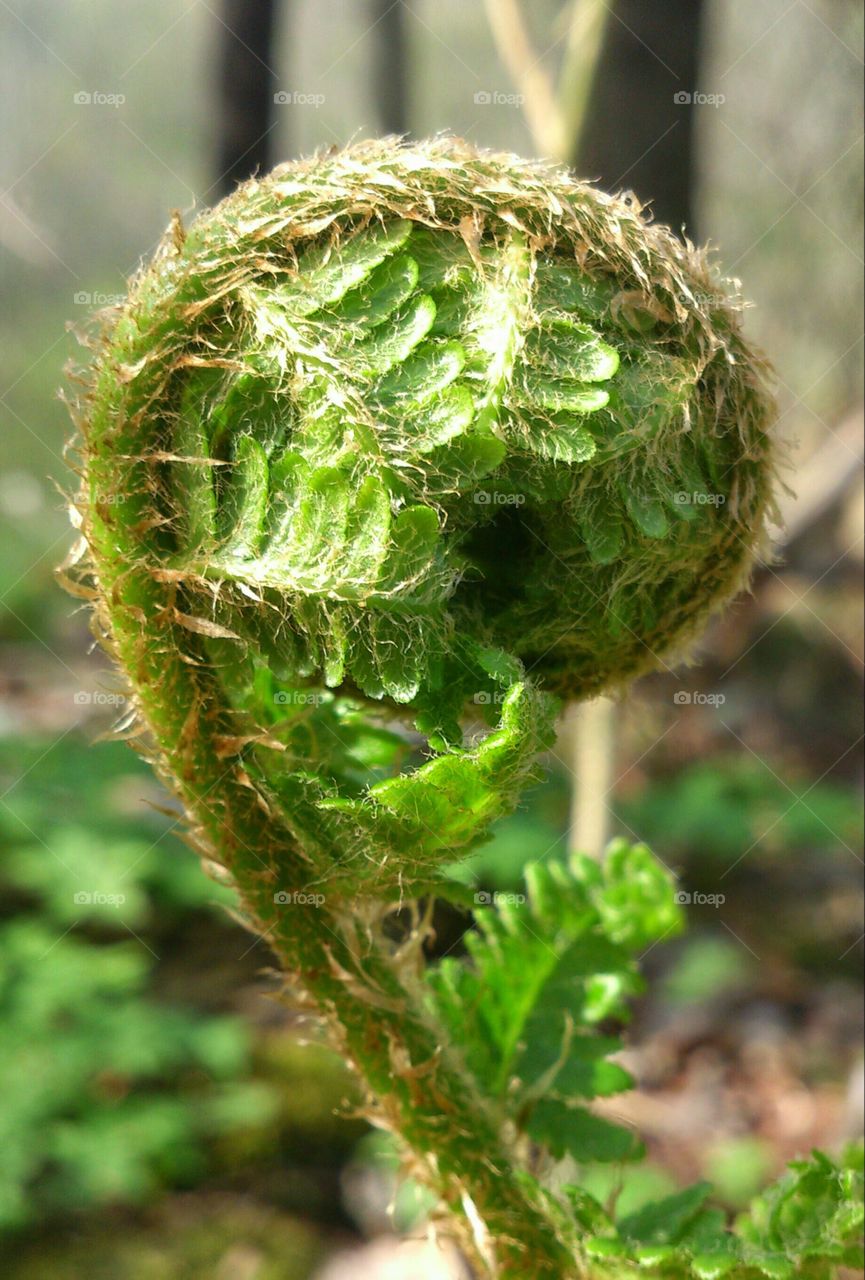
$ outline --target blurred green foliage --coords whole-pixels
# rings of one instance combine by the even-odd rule
[[[826,780],[787,776],[785,766],[740,755],[719,755],[678,770],[671,776],[654,778],[612,802],[612,825],[626,835],[646,842],[672,864],[686,864],[711,859],[721,863],[721,869],[752,849],[757,857],[811,853],[828,857],[861,847],[863,820],[860,792],[855,786]],[[565,857],[570,794],[567,774],[557,768],[548,782],[526,793],[521,811],[498,824],[492,841],[453,873],[478,885],[492,879],[497,886],[517,887],[526,860]]]
[[[753,957],[733,940],[712,935],[685,938],[678,955],[677,962],[665,977],[663,985],[664,998],[672,1004],[696,1004],[705,1002],[720,994],[745,986],[753,977]]]
[[[829,781],[784,777],[783,766],[774,771],[751,757],[727,755],[701,761],[666,779],[658,780],[633,797],[621,800],[617,806],[624,822],[640,831],[642,837],[658,844],[671,859],[696,854],[703,858],[734,860],[758,843],[761,856],[806,852],[830,854],[841,846],[861,847],[863,815],[858,789]]]
[[[748,1135],[723,1141],[707,1152],[706,1165],[707,1176],[714,1188],[716,1197],[732,1208],[739,1210],[745,1209],[765,1185],[772,1171],[773,1157],[769,1144],[755,1136]]]
[[[173,1200],[150,1212],[144,1220],[123,1217],[118,1221],[87,1220],[75,1229],[74,1237],[61,1229],[20,1246],[4,1265],[4,1280],[78,1280],[85,1275],[90,1280],[203,1280],[254,1275],[255,1280],[308,1280],[324,1251],[322,1242],[308,1225],[298,1219],[243,1199],[221,1195]]]
[[[585,1165],[580,1170],[579,1185],[600,1203],[617,1219],[629,1216],[645,1206],[674,1192],[677,1188],[674,1180],[667,1172],[648,1161],[635,1166]]]
[[[62,937],[42,919],[23,917],[0,929],[0,1042],[3,1046],[0,1085],[5,1102],[0,1137],[5,1155],[0,1172],[0,1227],[16,1227],[44,1214],[110,1202],[138,1202],[165,1185],[189,1184],[206,1169],[202,1140],[235,1127],[264,1122],[272,1112],[269,1093],[262,1085],[237,1079],[248,1069],[246,1030],[236,1017],[201,1017],[157,1005],[143,991],[149,964],[136,944],[98,945],[72,937]]]
[[[430,1191],[403,1172],[399,1146],[393,1136],[383,1131],[373,1129],[357,1144],[349,1175],[356,1170],[365,1179],[376,1178],[387,1192],[387,1201],[394,1229],[400,1233],[407,1233],[421,1228],[436,1204],[435,1198]],[[360,1217],[363,1212],[362,1204],[354,1208]]]
[[[167,834],[168,821],[160,819],[152,836],[118,805],[118,785],[142,768],[121,745],[107,746],[85,758],[79,742],[70,737],[46,755],[40,743],[12,756],[8,743],[0,743],[0,774],[7,790],[0,812],[0,879],[6,886],[9,917],[0,921],[0,1087],[4,1101],[0,1130],[0,1229],[16,1228],[44,1216],[105,1203],[139,1203],[164,1186],[191,1184],[207,1170],[208,1141],[236,1130],[267,1124],[275,1112],[275,1098],[268,1085],[250,1079],[250,1034],[243,1022],[233,1015],[210,1016],[157,1001],[149,989],[158,958],[143,933],[165,912],[211,907],[227,895],[206,879],[193,855]]]

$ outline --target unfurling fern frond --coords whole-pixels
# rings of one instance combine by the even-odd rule
[[[569,873],[536,866],[522,907],[479,910],[466,961],[423,969],[432,896],[464,897],[444,871],[514,805],[552,739],[557,697],[586,696],[624,683],[679,651],[746,578],[771,500],[772,458],[763,365],[741,337],[739,301],[694,249],[646,222],[633,202],[601,194],[564,173],[446,140],[416,147],[374,142],[288,166],[245,186],[185,230],[177,223],[120,307],[103,318],[78,412],[84,485],[76,503],[99,633],[128,675],[151,757],[184,802],[201,851],[232,877],[251,926],[264,935],[369,1089],[376,1122],[393,1130],[484,1274],[528,1280],[625,1272],[632,1256],[666,1274],[709,1274],[681,1233],[702,1219],[696,1197],[666,1207],[662,1224],[614,1223],[580,1191],[552,1192],[543,1175],[549,1158],[619,1159],[636,1153],[637,1139],[590,1110],[591,1099],[627,1087],[613,1037],[596,1032],[636,988],[635,954],[677,924],[671,885],[645,849],[614,848],[603,870],[585,862]],[[752,1248],[775,1250],[773,1225]],[[734,1255],[748,1272],[751,1242]]]

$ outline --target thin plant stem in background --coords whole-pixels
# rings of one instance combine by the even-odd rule
[[[532,46],[519,0],[485,0],[487,15],[500,57],[524,96],[523,109],[537,153],[565,162],[579,151],[609,15],[611,6],[603,0],[573,0],[566,10],[565,49],[557,85]],[[614,766],[616,709],[609,699],[590,700],[569,713],[559,729],[563,749],[570,752],[568,767],[572,789],[569,828],[569,849],[601,857],[608,838],[609,810],[606,799],[612,783]]]

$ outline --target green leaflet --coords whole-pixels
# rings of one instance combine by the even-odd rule
[[[177,513],[180,539],[187,548],[196,549],[209,546],[215,535],[216,504],[210,457],[210,442],[200,414],[201,387],[199,381],[194,381],[184,394],[180,411],[173,435],[175,452],[183,461],[174,462],[172,476],[172,503]]]
[[[647,1205],[619,1222],[618,1228],[621,1235],[640,1244],[672,1244],[678,1241],[703,1208],[711,1192],[711,1186],[707,1183],[698,1183],[684,1191]]]
[[[554,1156],[560,1159],[566,1155],[583,1162],[597,1161],[602,1162],[631,1160],[639,1158],[643,1153],[643,1148],[634,1134],[580,1107],[572,1107],[553,1099],[544,1099],[532,1111],[527,1127],[529,1136],[548,1147]]]
[[[458,236],[449,236],[445,241],[426,227],[416,225],[412,233],[411,251],[419,265],[420,275],[419,280],[420,288],[426,292],[435,292],[443,288],[457,288],[470,286],[475,279],[474,265],[464,241]]]
[[[328,400],[321,387],[311,385],[302,399],[304,411],[293,433],[292,448],[312,466],[331,465],[346,465],[356,450],[356,443],[343,411]]]
[[[594,1035],[593,1029],[601,1019],[626,1016],[626,1001],[639,987],[632,954],[645,938],[670,928],[666,903],[674,905],[672,880],[657,863],[653,875],[647,871],[648,853],[642,847],[612,846],[609,866],[579,861],[572,871],[557,863],[536,865],[527,872],[527,899],[479,912],[477,932],[465,936],[470,965],[446,960],[428,978],[436,1013],[463,1044],[470,1066],[485,1089],[505,1103],[515,1122],[538,1141],[551,1142],[559,1155],[567,1150],[577,1161],[632,1158],[639,1150],[632,1134],[573,1104],[574,1098],[589,1099],[628,1087],[628,1075],[607,1057],[621,1046],[617,1040]],[[621,925],[622,903],[628,892],[639,898],[635,914],[640,924],[629,931]],[[466,1047],[464,1028],[470,1012],[476,1031]],[[635,871],[638,888],[627,888]]]
[[[505,687],[518,682],[521,676],[521,667],[519,663],[514,657],[500,649],[473,647],[472,656],[482,670],[488,674],[496,683]]]
[[[203,407],[207,417],[207,429],[210,434],[210,455],[215,458],[230,457],[233,444],[240,436],[252,436],[261,446],[269,458],[284,445],[286,435],[295,418],[295,411],[288,396],[274,396],[274,387],[266,367],[238,374],[225,386],[225,375],[219,370],[219,378],[224,390],[223,397],[215,401],[209,409],[207,400]]]
[[[353,621],[345,607],[337,606],[328,611],[329,626],[321,631],[321,666],[324,683],[329,689],[339,686],[344,681],[346,670],[350,628]]]
[[[430,330],[436,314],[435,302],[429,295],[421,295],[406,304],[387,321],[374,329],[372,335],[358,346],[353,354],[353,360],[361,377],[382,376],[395,366],[399,365],[408,357]]]
[[[585,1024],[595,1025],[591,986],[581,1006],[576,999],[577,983],[589,981],[602,958],[598,949],[586,944],[574,944],[560,959],[555,971],[548,979],[526,1023],[523,1038],[524,1047],[518,1055],[516,1066],[518,1075],[530,1088],[543,1084],[545,1091],[570,1098],[607,1097],[631,1088],[633,1084],[632,1078],[622,1067],[607,1059],[623,1047],[617,1038],[573,1030],[568,1020],[575,1006]]]
[[[304,486],[312,469],[302,455],[287,449],[270,468],[269,481],[268,508],[265,524],[265,534],[268,546],[275,548],[284,545],[291,533],[291,524],[296,512]]]
[[[464,434],[448,442],[447,447],[434,449],[430,455],[430,495],[436,498],[461,485],[471,486],[495,472],[501,465],[507,454],[507,448],[503,440],[491,435]]]
[[[269,473],[267,457],[263,448],[253,436],[242,436],[237,443],[234,460],[229,473],[223,483],[223,494],[218,523],[221,554],[231,557],[255,556],[267,521],[267,502],[269,490]]]
[[[617,559],[623,548],[625,541],[625,532],[622,520],[601,501],[586,511],[580,510],[580,530],[593,562],[600,565],[606,565]]]
[[[377,225],[356,234],[336,248],[311,248],[299,256],[296,274],[290,281],[274,291],[278,299],[298,315],[308,314],[320,307],[337,302],[351,289],[362,282],[376,266],[404,245],[411,231],[411,223],[407,220],[397,220],[385,226]]]
[[[355,801],[323,801],[324,809],[337,809],[366,831],[370,839],[379,839],[382,828],[396,845],[403,844],[422,865],[452,861],[455,851],[466,849],[483,837],[492,821],[506,813],[533,772],[536,754],[551,739],[553,707],[549,699],[519,683],[510,690],[503,704],[500,726],[472,750],[462,749],[439,755],[413,772],[372,785],[367,796]]]
[[[612,301],[618,291],[618,287],[614,279],[606,276],[592,279],[576,268],[542,262],[537,267],[537,289],[539,310],[556,309],[574,313],[597,321],[608,320]]]
[[[389,318],[398,307],[405,303],[414,291],[418,281],[418,265],[408,253],[388,259],[354,290],[343,298],[334,314],[337,321],[351,327],[357,326],[361,331],[373,329]]]
[[[710,484],[707,480],[694,441],[687,441],[682,449],[678,462],[677,474],[673,479],[676,489],[670,504],[671,509],[678,518],[687,522],[694,522],[711,514],[716,508]],[[726,495],[723,490],[720,497],[725,501]]]
[[[374,698],[389,697],[402,704],[412,701],[427,673],[430,660],[438,647],[439,639],[436,627],[423,616],[408,616],[400,618],[391,613],[369,610],[357,622],[351,638],[352,669],[363,692]]]
[[[549,417],[523,416],[509,420],[506,427],[507,434],[517,442],[522,443],[537,455],[555,462],[580,463],[589,461],[597,452],[597,445],[594,437],[579,418],[570,417],[564,413],[556,413]]]
[[[430,332],[433,337],[440,339],[464,338],[471,333],[471,328],[482,311],[484,303],[483,289],[476,280],[468,287],[461,289],[438,289],[433,292],[437,309],[435,322]]]
[[[634,488],[629,488],[623,494],[625,507],[635,526],[645,537],[659,540],[665,538],[669,530],[669,520],[660,498],[650,492]]]
[[[482,423],[485,429],[496,421],[501,403],[518,361],[523,331],[531,310],[531,256],[523,234],[515,232],[505,241],[491,267],[491,275],[483,281],[478,310],[468,329],[467,340],[482,387],[479,402]]]
[[[465,432],[475,418],[474,400],[466,386],[450,387],[425,405],[408,414],[403,421],[402,428],[411,446],[419,453],[424,453],[443,445]]]
[[[369,475],[362,482],[349,512],[346,526],[345,549],[342,559],[341,571],[348,589],[354,581],[360,590],[363,585],[377,580],[387,555],[391,525],[391,511],[389,494],[381,480],[376,475]]]
[[[458,342],[428,342],[420,345],[413,354],[394,368],[373,387],[372,396],[385,407],[392,401],[406,401],[414,405],[422,405],[433,396],[447,387],[460,375],[466,363],[465,349]]]
[[[410,596],[422,603],[430,598],[428,593],[432,591],[432,599],[440,597],[441,589],[439,582],[430,579],[430,570],[440,549],[440,532],[438,518],[430,507],[415,506],[402,509],[393,524],[392,548],[380,588],[382,595]]]
[[[645,449],[667,432],[674,430],[681,432],[687,425],[686,411],[693,395],[693,384],[685,361],[677,360],[655,351],[642,350],[635,356],[629,353],[609,385],[610,401],[598,416],[597,428],[604,438],[603,454],[605,458],[620,457],[624,454]]]
[[[557,378],[552,374],[530,368],[523,372],[517,385],[518,404],[527,408],[536,406],[553,412],[566,411],[589,414],[603,408],[609,401],[609,392],[564,378]]]
[[[465,845],[479,829],[485,829],[500,809],[500,799],[476,761],[459,755],[442,755],[422,768],[427,771],[390,780],[377,785],[371,794],[377,803],[423,835],[425,841],[431,840],[448,850]]]
[[[341,548],[344,546],[348,512],[348,486],[346,478],[338,469],[325,467],[312,471],[300,492],[285,542],[270,552],[269,557],[277,578],[283,571],[293,580],[303,582],[310,591],[320,590],[332,581]]]
[[[547,321],[530,332],[525,342],[523,359],[551,375],[580,382],[609,381],[619,369],[620,359],[618,352],[587,325],[572,321],[565,314]]]

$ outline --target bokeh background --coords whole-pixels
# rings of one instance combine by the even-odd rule
[[[266,949],[231,920],[231,895],[205,878],[164,795],[122,741],[124,707],[118,683],[89,642],[86,615],[54,585],[53,571],[71,542],[63,492],[74,485],[64,459],[63,365],[79,354],[72,329],[93,306],[110,304],[177,208],[187,218],[257,167],[387,130],[421,136],[443,130],[526,155],[553,151],[608,187],[632,186],[666,220],[713,245],[754,304],[747,327],[774,359],[789,485],[772,556],[758,569],[752,593],[710,630],[691,668],[643,681],[625,703],[568,722],[549,777],[476,859],[469,874],[484,888],[514,889],[526,860],[562,857],[574,833],[624,833],[647,840],[693,896],[687,937],[658,945],[645,959],[652,992],[638,1003],[627,1052],[641,1089],[611,1106],[645,1133],[650,1159],[639,1174],[611,1168],[583,1171],[598,1195],[617,1191],[631,1204],[705,1175],[732,1213],[792,1156],[819,1145],[835,1149],[861,1130],[862,805],[861,171],[862,7],[853,0],[522,0],[156,0],[122,7],[107,0],[0,0],[3,127],[0,131],[0,884],[0,1243],[9,1280],[86,1275],[134,1280],[355,1280],[462,1273],[395,1240],[423,1223],[423,1200],[406,1187],[389,1215],[395,1160],[386,1140],[353,1116],[353,1083],[275,993]],[[574,807],[572,765],[579,758],[602,780]]]

